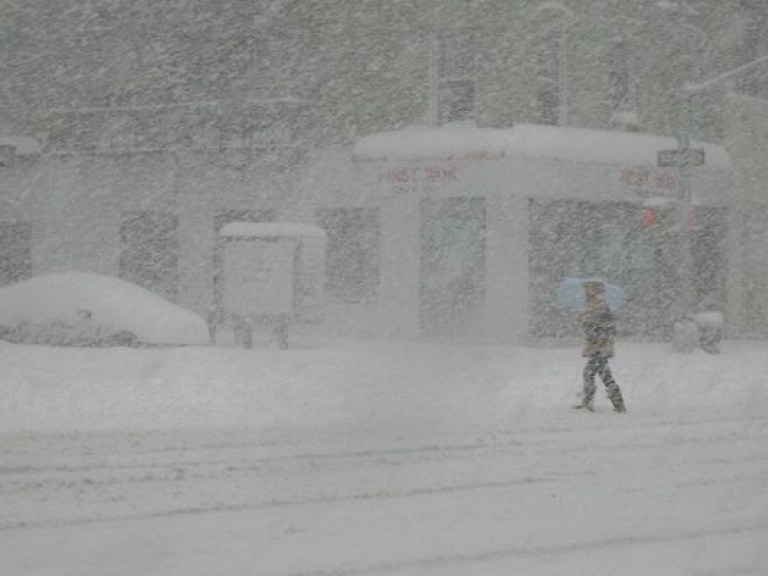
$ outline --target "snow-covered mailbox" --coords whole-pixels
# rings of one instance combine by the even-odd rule
[[[298,324],[316,324],[322,321],[326,234],[319,228],[308,224],[292,223],[270,223],[232,222],[221,228],[219,240],[219,252],[216,288],[217,318],[235,327],[236,340],[248,347],[252,346],[252,334],[255,329],[266,329],[281,347],[287,347],[289,327]]]

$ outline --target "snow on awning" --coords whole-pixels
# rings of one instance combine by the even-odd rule
[[[518,157],[563,160],[589,163],[612,164],[656,165],[658,151],[677,148],[676,138],[648,134],[550,126],[521,124],[507,129],[480,128],[464,125],[449,125],[438,127],[411,127],[395,131],[386,131],[367,136],[358,141],[353,150],[353,160],[358,161],[488,160]],[[705,148],[707,168],[730,169],[731,165],[727,152],[722,146],[692,141],[691,148]]]
[[[320,240],[324,240],[326,236],[325,232],[318,227],[310,224],[281,222],[230,222],[222,227],[219,234],[224,237],[235,238],[311,238]]]

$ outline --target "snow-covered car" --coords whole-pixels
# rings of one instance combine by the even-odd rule
[[[0,338],[11,342],[66,346],[202,345],[209,344],[208,327],[203,318],[143,288],[116,278],[97,274],[76,272],[42,275],[0,289]]]

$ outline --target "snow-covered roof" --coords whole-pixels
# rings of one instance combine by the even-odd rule
[[[231,237],[280,237],[303,238],[310,237],[320,239],[325,239],[325,232],[318,227],[310,224],[300,223],[276,222],[262,222],[258,223],[250,222],[232,222],[223,226],[220,232],[220,236]]]
[[[359,140],[354,147],[353,159],[357,161],[486,160],[519,157],[565,160],[580,162],[623,165],[632,164],[656,165],[658,151],[677,148],[676,138],[640,133],[522,124],[506,129],[478,128],[474,126],[460,124],[437,127],[408,127],[400,130],[375,133]],[[729,169],[732,164],[724,147],[707,143],[692,142],[691,147],[705,149],[707,168]]]
[[[17,154],[40,154],[42,151],[42,146],[40,142],[34,138],[25,136],[0,136],[0,146],[11,146],[15,148]]]

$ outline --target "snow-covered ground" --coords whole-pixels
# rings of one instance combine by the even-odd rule
[[[291,350],[198,347],[139,349],[62,349],[0,344],[0,575],[108,575],[403,576],[525,575],[696,576],[768,574],[768,343],[725,342],[722,355],[676,354],[663,344],[620,343],[613,368],[626,397],[629,414],[614,414],[602,394],[595,414],[572,410],[583,364],[577,348],[519,348],[415,342],[319,341]]]

